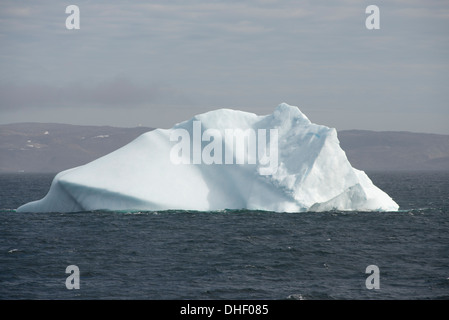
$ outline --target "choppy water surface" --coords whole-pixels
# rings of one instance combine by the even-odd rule
[[[401,207],[401,212],[382,213],[376,212],[279,213],[247,211],[197,212],[182,211],[129,213],[121,212],[40,213],[18,213],[13,210],[21,204],[44,197],[54,175],[13,174],[0,176],[0,295],[0,299],[449,299],[449,173],[416,173],[368,173],[375,183],[395,199]],[[65,272],[68,265],[77,265],[80,271],[80,290],[67,290],[65,283],[68,276]],[[380,289],[367,290],[365,268],[376,264],[379,268]]]

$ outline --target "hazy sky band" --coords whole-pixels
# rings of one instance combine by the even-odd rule
[[[449,134],[449,93],[447,89],[449,82],[449,3],[445,1],[325,1],[185,1],[71,1],[0,1],[0,122],[4,123],[32,121],[129,126],[143,125],[155,127],[168,127],[195,114],[218,108],[233,108],[267,115],[281,102],[297,105],[314,122],[342,129],[401,130]],[[381,30],[366,30],[365,25],[365,9],[370,3],[380,6]],[[79,5],[81,15],[81,30],[65,29],[65,7],[71,4]]]

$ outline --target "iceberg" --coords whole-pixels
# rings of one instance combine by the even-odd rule
[[[53,180],[49,191],[43,199],[22,205],[16,210],[20,212],[71,212],[104,210],[113,211],[145,211],[178,210],[215,211],[229,209],[241,209],[283,212],[330,211],[397,211],[399,207],[391,197],[374,185],[365,172],[352,167],[340,145],[336,129],[312,123],[297,107],[282,103],[269,116],[228,109],[220,109],[195,116],[191,119],[177,124],[170,129],[157,129],[143,134],[125,146],[87,164],[58,173]]]

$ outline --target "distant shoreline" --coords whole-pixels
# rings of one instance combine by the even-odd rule
[[[87,163],[111,152],[129,143],[140,135],[154,129],[147,127],[136,127],[130,128],[106,126],[91,126],[51,123],[17,123],[13,124],[0,125],[0,173],[55,173]],[[338,136],[341,146],[353,167],[368,172],[381,172],[390,171],[394,172],[419,171],[449,171],[449,135],[400,131],[343,130],[338,132]]]

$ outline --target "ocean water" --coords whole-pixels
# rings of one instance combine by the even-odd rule
[[[13,209],[29,201],[39,199],[46,194],[54,175],[13,174],[0,176],[0,299],[266,299],[320,299],[449,299],[449,172],[368,173],[374,183],[392,196],[401,207],[400,212],[359,212],[281,213],[249,211],[195,212],[188,211],[142,212],[18,213]],[[66,286],[68,265],[76,265],[80,272],[80,288],[69,290]],[[366,281],[370,274],[365,272],[368,265],[377,265],[379,289],[367,289]]]

